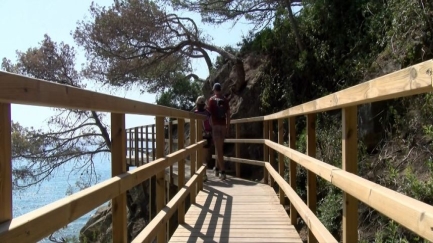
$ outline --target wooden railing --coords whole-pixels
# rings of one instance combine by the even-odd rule
[[[357,175],[357,163],[358,159],[357,150],[357,105],[429,92],[433,91],[433,61],[430,60],[390,74],[297,106],[266,116],[234,120],[230,123],[235,124],[236,134],[236,139],[226,139],[225,143],[236,143],[236,158],[224,157],[228,161],[260,165],[259,161],[252,161],[239,158],[239,143],[254,143],[263,144],[265,175],[264,182],[268,182],[268,172],[279,187],[280,203],[284,203],[284,193],[288,197],[290,203],[290,217],[292,224],[296,224],[298,213],[309,228],[308,242],[336,242],[315,215],[316,211],[316,179],[318,175],[343,191],[343,227],[342,242],[358,242],[358,200],[369,206],[427,240],[433,241],[433,207],[429,205],[369,181]],[[316,151],[316,113],[341,109],[342,115],[342,168],[336,167],[314,158]],[[298,116],[306,116],[307,122],[307,150],[306,155],[295,150],[296,134],[295,123]],[[263,122],[263,139],[239,139],[240,125],[249,122]],[[296,165],[304,167],[307,171],[307,205],[302,201],[296,193]],[[283,121],[287,119],[289,135],[288,147],[283,146]],[[283,179],[285,167],[284,160],[285,156],[290,159],[289,168],[289,178],[287,182]],[[278,126],[278,143],[272,141],[273,125]],[[276,151],[278,155],[278,172],[274,170],[274,155],[270,150]]]
[[[205,141],[195,135],[201,134],[201,126],[196,126],[196,120],[203,120],[203,116],[192,113],[89,91],[73,87],[30,78],[0,71],[0,242],[35,242],[47,236],[109,200],[112,200],[113,236],[113,242],[127,242],[126,191],[151,177],[156,175],[156,206],[158,214],[132,242],[150,242],[156,235],[159,242],[165,242],[166,237],[164,224],[177,208],[179,222],[184,222],[185,206],[184,199],[189,192],[193,201],[197,192],[203,187],[202,176],[205,167],[196,158],[201,156],[201,150]],[[111,154],[112,178],[74,194],[13,219],[12,206],[11,115],[11,104],[21,104],[109,112],[111,113],[111,133],[112,145]],[[125,127],[125,114],[151,115],[156,117],[156,123],[154,129],[156,147],[154,160],[128,172],[126,164],[127,152],[127,135]],[[179,141],[177,151],[164,156],[164,121],[166,117],[177,118],[179,125],[178,133]],[[165,168],[173,165],[178,162],[178,178],[179,192],[166,204],[166,195],[164,183]],[[185,120],[190,120],[190,145],[185,147],[183,141],[183,124]],[[185,184],[185,159],[188,155],[191,159],[191,179]]]
[[[126,190],[156,175],[156,198],[157,214],[145,229],[132,242],[149,242],[156,236],[159,242],[166,242],[165,224],[177,209],[179,223],[184,222],[185,207],[184,200],[189,193],[193,203],[196,194],[203,186],[201,176],[205,169],[201,162],[201,148],[204,142],[201,138],[201,126],[199,120],[204,117],[191,113],[115,97],[2,72],[0,72],[0,203],[0,242],[31,242],[39,240],[88,212],[108,200],[112,199],[113,221],[113,242],[126,242]],[[424,238],[433,241],[433,207],[357,176],[357,105],[433,91],[432,84],[433,61],[428,61],[295,107],[266,116],[234,120],[236,139],[226,139],[226,143],[236,143],[235,158],[225,157],[227,161],[265,166],[265,183],[270,175],[271,183],[278,183],[281,204],[285,194],[290,202],[290,221],[295,225],[298,214],[306,223],[309,229],[308,241],[337,242],[316,217],[316,180],[318,175],[343,191],[343,242],[357,242],[358,234],[358,199],[362,202]],[[11,103],[111,112],[112,156],[112,178],[96,185],[17,218],[12,217],[11,135]],[[316,113],[338,109],[342,110],[342,168],[337,168],[315,158],[316,146]],[[125,113],[157,116],[154,131],[156,148],[154,161],[144,163],[143,155],[139,156],[143,135],[127,139],[125,124]],[[164,117],[178,117],[178,150],[164,157],[164,143],[165,139],[164,124]],[[178,176],[179,192],[165,205],[164,169],[178,162]],[[295,150],[296,133],[295,123],[298,116],[307,116],[307,153],[303,154]],[[240,143],[254,143],[263,144],[264,162],[240,158]],[[240,125],[247,122],[261,122],[263,126],[263,139],[240,139]],[[298,164],[307,170],[307,204],[296,193],[296,168]],[[134,163],[141,161],[135,170],[126,171],[127,150],[125,144],[133,142]],[[184,147],[184,125],[187,118],[190,123],[190,139],[188,147]],[[191,179],[185,184],[185,159],[190,155],[191,167]],[[288,120],[289,142],[287,147],[283,145],[284,118]],[[285,156],[290,159],[288,183],[283,179]],[[278,142],[271,141],[274,124],[278,127]],[[269,151],[276,151],[278,155],[278,173],[274,168],[274,153]],[[240,171],[237,164],[237,175]]]

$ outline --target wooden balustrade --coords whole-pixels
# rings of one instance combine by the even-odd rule
[[[0,205],[0,242],[35,242],[45,237],[106,202],[112,200],[113,236],[113,242],[127,242],[126,191],[156,175],[156,205],[159,212],[167,207],[172,208],[170,202],[184,207],[185,192],[180,193],[166,205],[165,196],[165,169],[178,162],[184,166],[184,159],[200,150],[205,141],[200,139],[184,148],[183,141],[179,141],[178,150],[165,156],[164,151],[165,144],[164,117],[173,117],[181,120],[188,119],[200,121],[206,117],[193,113],[98,93],[73,87],[21,76],[0,71]],[[11,163],[11,103],[75,109],[111,112],[111,137],[112,143],[111,154],[112,178],[16,218],[12,218],[12,186]],[[151,115],[156,116],[156,124],[125,130],[125,114]],[[151,236],[157,236],[158,242],[166,242],[165,228],[153,228]],[[189,192],[189,187],[194,185],[201,176],[202,168],[193,177],[184,188]],[[139,167],[132,170],[127,171],[127,158],[129,163]],[[148,142],[152,144],[152,151],[144,151],[149,149]],[[151,138],[148,137],[151,129]],[[146,163],[144,156],[146,153]]]
[[[193,113],[116,97],[3,72],[0,72],[0,201],[0,242],[32,242],[37,241],[64,226],[103,203],[112,200],[113,209],[113,241],[118,242],[126,242],[126,191],[156,175],[156,199],[157,215],[132,242],[151,242],[156,236],[158,242],[166,242],[166,223],[177,209],[179,223],[184,222],[185,206],[184,200],[189,195],[193,203],[198,190],[202,188],[202,176],[205,170],[201,160],[201,151],[205,141],[201,139],[201,121],[204,117]],[[284,203],[284,194],[288,197],[290,204],[290,222],[296,224],[298,215],[305,221],[309,229],[308,242],[337,242],[316,217],[317,175],[343,191],[343,242],[356,242],[358,237],[358,200],[375,209],[379,212],[424,238],[433,241],[432,227],[433,223],[433,207],[357,176],[357,105],[433,91],[432,82],[433,61],[427,61],[303,104],[266,116],[232,120],[236,130],[236,139],[226,139],[225,143],[236,143],[235,152],[237,158],[223,157],[228,161],[264,166],[264,182],[268,184],[268,176],[279,185],[280,202]],[[11,132],[11,103],[111,112],[112,152],[112,178],[24,215],[12,219]],[[316,159],[316,114],[332,110],[342,110],[342,168],[338,168]],[[167,204],[165,198],[165,169],[178,162],[178,193]],[[307,154],[295,150],[296,139],[295,119],[301,116],[307,116]],[[125,114],[151,115],[156,117],[156,124],[150,125],[151,135],[149,140],[149,126],[125,130]],[[263,144],[263,161],[257,161],[240,158],[240,143],[254,143]],[[263,139],[240,139],[240,126],[247,122],[259,122],[263,124]],[[303,202],[296,193],[296,168],[298,164],[307,170],[307,203]],[[168,140],[170,153],[165,155],[165,125],[171,131],[172,124],[176,124],[178,132],[178,151],[172,152],[174,140],[170,133]],[[191,178],[185,185],[185,160],[189,155],[191,163]],[[190,122],[189,146],[184,146],[184,129],[185,121]],[[287,147],[283,142],[283,125],[286,118],[288,122],[289,139]],[[289,159],[289,182],[285,181],[282,176],[285,170],[284,157]],[[273,127],[276,120],[278,124],[278,143],[273,141]],[[126,167],[127,156],[137,167],[129,172]],[[278,173],[273,167],[275,151],[278,156]],[[152,162],[149,160],[148,142],[152,144]],[[164,122],[164,117],[178,118],[177,122]],[[144,140],[146,144],[146,162],[144,166]],[[240,175],[240,167],[236,166],[236,174]]]

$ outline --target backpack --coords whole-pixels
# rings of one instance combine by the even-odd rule
[[[224,120],[226,119],[226,115],[227,111],[225,104],[225,99],[223,98],[219,98],[215,96],[211,99],[215,101],[216,109],[216,117],[214,117],[218,120]]]

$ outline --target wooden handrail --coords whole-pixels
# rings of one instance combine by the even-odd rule
[[[132,242],[133,243],[151,242],[155,238],[157,234],[165,225],[173,214],[175,213],[179,206],[186,198],[192,189],[194,189],[193,185],[197,184],[199,178],[204,172],[206,168],[202,165],[197,171],[179,191],[155,217],[136,237]]]
[[[38,79],[23,76],[6,72],[0,71],[0,102],[7,103],[53,107],[107,112],[157,116],[160,117],[184,118],[203,119],[206,116],[171,108],[118,97],[82,89],[71,86],[59,84]]]
[[[66,197],[40,208],[6,222],[0,224],[0,242],[35,242],[45,237],[51,233],[61,228],[102,204],[128,190],[134,186],[148,179],[152,176],[181,159],[185,158],[203,146],[206,141],[201,141],[168,155],[164,158],[161,158],[120,175],[111,178],[74,194]]]
[[[270,164],[266,161],[265,166],[269,173],[274,179],[287,196],[296,209],[299,214],[302,218],[308,227],[313,233],[316,238],[319,242],[333,243],[333,242],[337,243],[338,242],[320,221],[317,217],[303,201],[299,196],[290,186],[278,173]]]
[[[308,156],[295,150],[273,142],[266,139],[265,144],[271,148],[293,160],[310,171],[326,180],[332,184],[360,200],[371,207],[377,210],[386,216],[402,225],[408,229],[428,240],[433,241],[433,234],[432,230],[433,224],[433,206],[427,204],[387,188],[351,173],[345,171],[319,160]]]
[[[285,110],[268,115],[250,118],[233,119],[230,124],[253,122],[258,122],[266,120],[274,120],[282,118],[286,118],[303,115],[339,109],[345,107],[359,105],[390,99],[425,93],[433,91],[433,79],[432,75],[433,71],[433,60],[429,60],[418,64],[395,72],[360,84],[320,98]]]

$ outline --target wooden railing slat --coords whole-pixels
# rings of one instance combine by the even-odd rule
[[[12,198],[12,162],[11,158],[12,154],[11,149],[11,104],[5,103],[0,103],[0,223],[11,220],[13,215]]]

